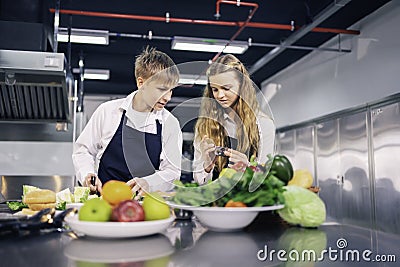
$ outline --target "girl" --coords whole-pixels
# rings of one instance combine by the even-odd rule
[[[273,121],[270,116],[261,111],[256,95],[256,87],[251,80],[248,72],[244,66],[235,56],[228,54],[217,59],[207,70],[208,83],[204,91],[200,112],[195,128],[194,148],[195,148],[193,168],[194,179],[197,183],[202,184],[217,177],[223,168],[231,166],[240,161],[248,164],[250,157],[254,155],[259,162],[265,162],[268,154],[273,153],[274,146],[275,128]]]

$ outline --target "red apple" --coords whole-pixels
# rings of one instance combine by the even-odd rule
[[[114,207],[112,212],[111,219],[112,221],[125,222],[129,222],[144,221],[145,217],[144,211],[142,207],[138,201],[134,200],[126,200],[121,202],[116,206]]]

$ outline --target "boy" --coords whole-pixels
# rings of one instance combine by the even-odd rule
[[[94,113],[74,145],[72,158],[78,180],[85,186],[90,186],[91,191],[97,191],[101,193],[102,185],[109,180],[117,180],[126,181],[131,187],[133,192],[138,192],[137,196],[141,196],[147,191],[154,191],[158,190],[165,191],[171,189],[173,180],[179,179],[180,175],[182,140],[182,133],[177,119],[168,111],[164,107],[171,98],[173,88],[178,84],[179,76],[178,70],[171,58],[166,54],[148,46],[135,60],[135,74],[138,90],[132,93],[125,98],[109,101],[100,105]]]

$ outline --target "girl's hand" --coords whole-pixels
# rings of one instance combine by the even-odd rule
[[[227,149],[224,153],[229,159],[228,167],[230,168],[231,167],[236,163],[240,161],[246,164],[247,166],[249,163],[248,156],[236,150],[232,149]]]
[[[215,145],[212,139],[208,138],[207,134],[202,139],[200,143],[200,147],[201,155],[203,163],[203,166],[206,172],[210,172],[213,168],[216,160],[215,151]]]

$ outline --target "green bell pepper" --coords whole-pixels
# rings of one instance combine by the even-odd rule
[[[273,172],[274,176],[275,176],[287,185],[288,182],[292,179],[293,175],[293,167],[291,163],[287,157],[283,155],[275,155],[272,163],[270,171]]]

